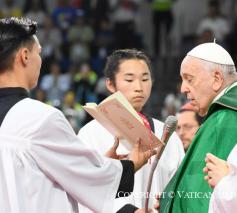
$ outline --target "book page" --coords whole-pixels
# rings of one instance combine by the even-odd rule
[[[86,111],[94,118],[105,128],[112,134],[117,137],[120,138],[122,137],[122,135],[120,131],[115,127],[111,121],[104,116],[100,111],[98,111],[96,103],[94,106],[89,104],[90,105],[86,104],[87,105],[83,106],[83,109]]]
[[[141,118],[135,110],[124,96],[119,90],[118,92],[114,93],[108,97],[99,104],[100,105],[104,103],[113,99],[117,99],[133,116],[139,121],[143,124],[143,122]]]
[[[113,98],[113,99],[108,100],[98,105],[97,109],[102,112],[107,119],[120,131],[122,135],[132,146],[136,142],[138,138],[142,139],[141,149],[147,151],[145,150],[153,149],[159,145],[161,145],[161,141],[152,133],[151,135],[149,130],[131,114],[129,110],[126,108],[124,106],[118,99]]]
[[[90,107],[88,108],[94,108],[98,105],[95,103],[86,103],[85,107],[88,107],[86,108]]]

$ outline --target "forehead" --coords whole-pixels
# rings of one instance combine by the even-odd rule
[[[121,62],[119,66],[118,73],[122,73],[124,74],[128,73],[137,74],[142,72],[143,73],[150,73],[149,67],[148,66],[144,60],[136,59],[128,59],[130,60],[125,60]]]
[[[204,67],[202,62],[203,61],[199,59],[191,56],[186,56],[182,62],[180,71],[180,75],[183,77],[187,76],[185,75],[190,75],[195,76],[203,73],[204,69]]]
[[[178,116],[178,122],[180,123],[185,123],[183,122],[188,123],[190,122],[191,123],[196,122],[195,116],[195,112],[193,111],[185,111],[178,113],[177,118]]]
[[[38,36],[33,35],[34,41],[35,39],[34,47],[38,49],[41,49],[41,46],[39,41],[37,37]]]

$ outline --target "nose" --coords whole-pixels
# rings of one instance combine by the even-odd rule
[[[141,92],[142,90],[143,92],[142,86],[142,82],[138,80],[136,81],[135,82],[135,86],[134,84],[135,91]]]
[[[176,131],[179,137],[182,139],[185,133],[185,132],[182,127],[177,127]]]
[[[181,88],[181,93],[186,93],[187,94],[189,90],[187,86],[184,82],[185,81],[182,81]]]

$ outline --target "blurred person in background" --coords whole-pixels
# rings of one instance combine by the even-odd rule
[[[76,101],[74,92],[72,91],[67,91],[65,95],[63,100],[62,107],[62,111],[67,119],[68,119],[75,132],[76,133],[77,133],[84,123],[86,117],[86,113],[83,109],[81,104]]]
[[[206,17],[202,19],[198,27],[197,28],[197,34],[200,35],[205,31],[207,30],[211,30],[213,33],[214,38],[216,38],[217,42],[221,44],[224,42],[227,35],[230,31],[230,26],[228,20],[221,14],[220,9],[220,4],[219,0],[209,0],[208,3],[208,13]]]
[[[23,14],[22,10],[17,1],[13,0],[4,0],[3,3],[2,7],[0,9],[0,18],[15,17],[21,17]]]
[[[155,54],[160,56],[162,52],[161,48],[162,44],[162,43],[167,45],[168,40],[170,31],[173,23],[173,17],[172,8],[173,0],[151,0],[152,14],[152,19],[154,31],[153,39],[154,39]]]
[[[53,106],[58,107],[60,108],[61,106],[64,94],[69,90],[71,81],[70,74],[68,73],[64,74],[61,72],[61,68],[58,62],[57,61],[53,61],[50,66],[50,73],[43,76],[40,84],[40,88],[46,92],[48,101],[52,103]]]
[[[90,64],[86,62],[85,62],[76,67],[78,68],[77,69],[76,72],[74,75],[72,81],[73,81],[72,86],[76,96],[76,101],[80,103],[81,105],[85,105],[88,102],[96,102],[97,104],[97,97],[95,93],[95,88],[97,81],[97,77],[96,73],[92,70]]]
[[[195,110],[195,109],[189,102],[182,107],[176,115],[178,121],[176,131],[182,142],[184,147],[185,152],[187,151],[196,133],[202,122],[202,118],[199,116]]]
[[[29,18],[37,22],[38,26],[41,27],[46,23],[46,16],[48,15],[47,4],[46,5],[45,0],[26,0],[24,5],[23,7],[24,17]]]

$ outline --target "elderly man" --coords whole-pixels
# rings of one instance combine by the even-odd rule
[[[181,73],[182,81],[181,92],[186,93],[187,97],[193,105],[197,106],[199,115],[205,116],[205,121],[199,129],[181,165],[176,174],[168,184],[163,194],[160,204],[160,212],[171,212],[180,213],[186,212],[190,213],[197,212],[208,212],[209,201],[212,190],[204,180],[204,175],[202,171],[205,164],[204,160],[207,152],[210,152],[222,159],[226,160],[229,154],[235,145],[237,136],[237,76],[233,60],[227,51],[219,45],[215,43],[204,43],[191,50],[184,59],[181,65]]]

